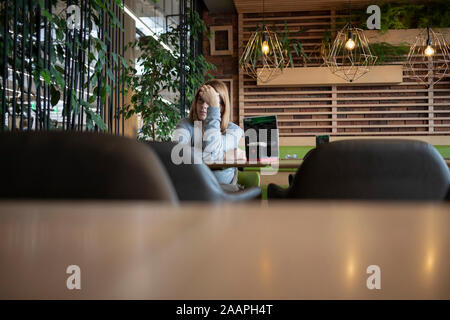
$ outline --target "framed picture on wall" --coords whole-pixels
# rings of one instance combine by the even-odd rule
[[[210,55],[233,55],[233,32],[232,25],[227,26],[211,26],[210,29],[211,33],[210,44]]]

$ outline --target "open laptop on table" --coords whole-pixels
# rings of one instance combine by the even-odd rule
[[[245,138],[245,149],[247,161],[268,162],[277,162],[279,157],[279,137],[277,121],[277,115],[271,115],[269,116],[264,116],[244,117],[243,119]]]

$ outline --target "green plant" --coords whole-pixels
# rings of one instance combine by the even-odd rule
[[[381,64],[385,62],[389,61],[389,59],[401,56],[408,54],[410,48],[408,44],[393,45],[386,42],[382,42],[378,43],[373,43],[369,45],[371,51],[376,57],[377,55],[377,60],[376,64]]]
[[[25,72],[32,69],[32,77],[34,84],[33,96],[38,100],[39,93],[48,89],[50,105],[53,109],[63,99],[64,106],[63,115],[69,118],[77,117],[82,114],[86,116],[86,128],[91,131],[96,127],[102,130],[107,130],[106,125],[102,118],[97,112],[96,102],[100,100],[104,104],[108,95],[114,89],[106,82],[99,81],[99,78],[108,78],[113,82],[112,68],[124,62],[123,58],[114,53],[108,54],[107,42],[111,41],[107,33],[103,40],[90,34],[95,25],[100,26],[102,22],[100,12],[109,19],[111,27],[123,29],[119,20],[111,8],[111,3],[115,3],[119,6],[123,5],[122,0],[103,1],[99,0],[86,0],[84,11],[85,17],[92,17],[85,20],[84,28],[79,31],[70,30],[67,19],[66,9],[72,2],[65,0],[54,0],[48,1],[40,0],[27,2],[18,1],[14,4],[18,7],[18,17],[27,17],[20,25],[18,31],[23,41],[19,41],[16,48],[18,56],[26,55],[23,65],[24,72],[17,72],[18,83],[26,76]],[[21,70],[22,64],[20,60],[13,60],[13,34],[2,34],[1,51],[5,50],[7,55],[6,66],[1,62],[0,69],[3,70],[8,67],[16,66],[16,70]],[[9,20],[5,22],[11,27],[18,22],[14,20],[13,5],[10,0],[3,2],[1,16],[3,17],[7,10]],[[55,129],[48,114],[38,118],[43,129]],[[73,65],[79,81],[70,81],[66,68],[69,63]],[[45,31],[48,35],[47,39],[51,39],[51,45],[37,41]],[[73,83],[79,83],[78,92]],[[6,99],[7,104],[3,108],[11,103]],[[55,13],[61,7],[65,8]],[[30,37],[30,27],[33,31]],[[20,106],[23,112],[24,106]],[[78,93],[82,90],[83,94]]]
[[[281,44],[285,54],[288,58],[290,67],[294,67],[293,56],[293,49],[298,57],[302,57],[304,62],[309,61],[310,63],[310,59],[305,52],[301,43],[301,42],[296,39],[291,39],[290,33],[285,19],[285,26],[284,31],[281,35]],[[299,29],[299,30],[293,33],[294,36],[306,32],[306,30]]]
[[[181,115],[178,108],[179,98],[172,102],[163,98],[163,92],[179,92],[180,86],[180,54],[179,38],[181,26],[177,26],[158,36],[158,40],[150,36],[141,38],[129,44],[128,47],[140,49],[141,55],[137,58],[136,63],[141,66],[142,74],[138,74],[138,70],[134,67],[132,61],[128,67],[125,81],[132,93],[130,105],[125,106],[124,116],[128,118],[135,114],[140,114],[143,121],[143,126],[137,137],[142,140],[158,140],[165,141],[170,140],[172,133]],[[211,64],[207,62],[203,55],[195,55],[191,54],[186,57],[185,73],[186,81],[186,106],[190,106],[195,94],[195,90],[205,82],[205,74],[208,70],[216,68]],[[196,40],[201,33],[206,30],[206,26],[199,16],[197,12],[192,12],[187,15],[186,22],[192,37]],[[172,51],[168,50],[162,43],[169,47]]]
[[[423,12],[424,8],[423,4],[398,3],[394,4],[390,3],[386,3],[380,7],[381,9],[381,27],[380,32],[384,33],[385,32],[390,29],[407,29],[414,25],[417,21],[416,17],[418,12]]]
[[[389,2],[383,1],[378,1],[381,11],[381,26],[380,33],[384,33],[390,29],[398,29],[421,28],[426,27],[429,22],[431,26],[440,27],[445,27],[450,25],[450,3],[447,1],[434,1],[426,5],[430,9],[425,9],[425,4],[411,3],[405,1]],[[388,62],[391,59],[405,55],[409,52],[409,45],[405,43],[394,45],[384,42],[378,43],[370,43],[371,52],[378,57],[376,63],[378,65]],[[351,19],[357,23],[355,24],[361,27],[367,29],[366,22],[368,16],[365,10],[359,10]],[[329,50],[331,46],[329,30],[326,30],[322,43],[322,50]],[[337,30],[348,21],[342,18],[337,20]],[[433,12],[429,15],[425,12]]]
[[[379,1],[378,4],[381,10],[381,26],[380,33],[384,33],[391,29],[401,29],[424,28],[429,25],[432,27],[450,27],[450,2],[447,0],[439,0],[437,1],[431,1],[427,3],[412,3],[408,1],[399,1],[395,2]],[[370,46],[372,53],[378,56],[377,64],[381,64],[387,61],[391,57],[398,57],[409,53],[409,46],[405,43],[397,45],[392,45],[383,41],[382,43],[372,43]],[[363,27],[367,28],[365,23],[367,18],[365,11],[361,11],[360,20],[364,22]]]
[[[429,26],[436,28],[450,27],[450,2],[447,0],[430,1],[426,3],[412,3],[406,0],[394,2],[378,1],[381,11],[381,27],[380,32],[383,33],[390,29],[400,29],[423,28]],[[359,17],[362,22],[363,27],[367,28],[365,24],[367,17],[365,10],[361,10]]]
[[[330,29],[327,28],[324,33],[319,50],[320,50],[320,56],[321,56],[324,61],[331,49],[332,43],[332,34],[330,30]]]
[[[284,32],[276,37],[272,37],[275,32],[269,30],[265,24],[261,27],[258,24],[254,34],[244,48],[244,53],[241,57],[239,63],[241,67],[247,72],[251,73],[255,78],[257,68],[261,68],[264,63],[262,48],[265,36],[267,35],[269,46],[272,47],[269,51],[274,63],[270,63],[270,68],[273,68],[277,66],[281,69],[288,66],[294,67],[293,56],[294,51],[298,57],[302,57],[304,61],[310,61],[310,59],[303,49],[301,42],[291,36],[285,19],[285,25]],[[293,34],[298,35],[306,31],[300,29]],[[282,63],[281,57],[288,60]]]

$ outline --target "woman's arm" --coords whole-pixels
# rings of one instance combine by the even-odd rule
[[[234,150],[238,148],[238,144],[243,134],[242,129],[238,126],[232,125],[226,130],[225,134],[222,135],[220,125],[221,125],[220,110],[218,107],[208,107],[207,116],[205,121],[205,125],[203,145],[203,160],[208,161],[223,160],[226,152]]]
[[[220,108],[215,106],[209,106],[207,110],[207,115],[205,120],[205,124],[203,140],[203,160],[208,161],[223,160],[225,148],[224,147],[224,141],[222,137],[220,126],[221,122]]]
[[[229,127],[226,131],[225,135],[222,135],[222,142],[224,146],[224,151],[226,152],[230,150],[238,148],[238,145],[241,138],[243,134],[243,130],[238,126],[230,122]]]
[[[199,91],[202,98],[208,105],[206,118],[204,124],[205,125],[203,139],[203,161],[209,161],[222,160],[227,151],[237,148],[240,139],[242,135],[242,131],[240,127],[231,124],[223,136],[221,132],[221,115],[219,94],[210,86],[204,86]]]
[[[192,136],[193,132],[191,123],[187,120],[185,119],[181,119],[176,126],[172,139],[173,142],[179,143],[188,144],[192,145]]]

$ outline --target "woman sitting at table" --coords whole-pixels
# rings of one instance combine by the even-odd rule
[[[238,148],[238,144],[243,134],[243,130],[235,124],[229,121],[230,113],[230,104],[227,86],[221,81],[217,80],[211,80],[202,85],[197,91],[190,109],[189,118],[185,118],[180,120],[176,127],[173,141],[180,143],[186,143],[196,147],[195,139],[201,139],[202,147],[202,160],[210,162],[228,160],[236,160],[245,159],[245,153]],[[217,170],[213,171],[220,184],[226,184],[237,185],[237,168],[229,168],[222,170]],[[202,137],[194,137],[195,128],[201,128]]]

